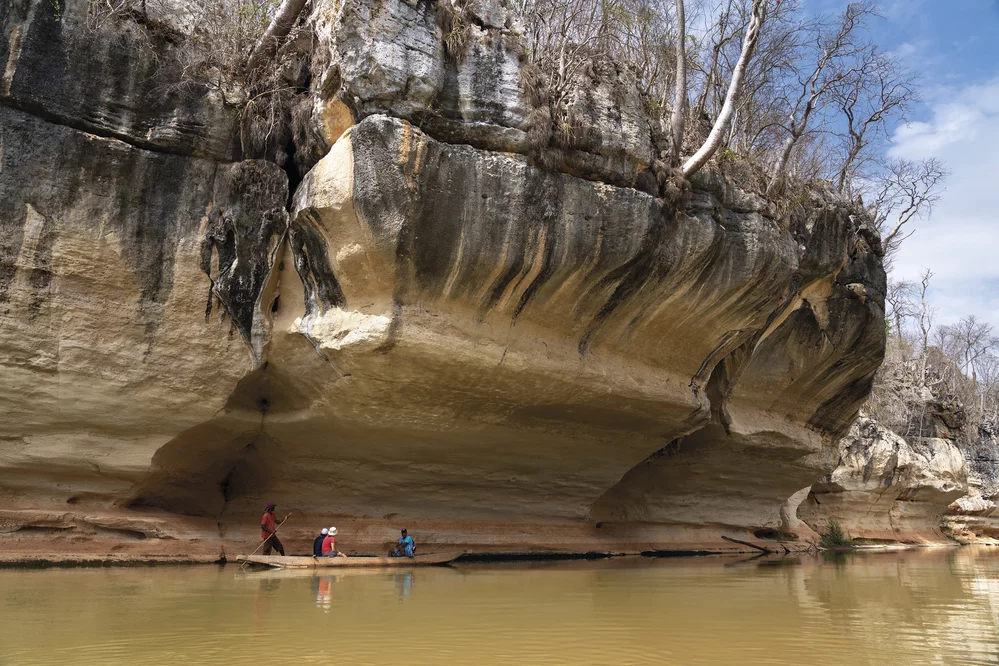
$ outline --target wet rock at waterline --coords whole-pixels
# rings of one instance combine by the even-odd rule
[[[652,134],[632,103],[633,84],[623,72],[588,72],[604,82],[573,106],[588,123],[585,142],[544,160],[525,142],[527,101],[486,95],[521,86],[516,34],[486,9],[461,62],[446,58],[431,4],[390,1],[376,20],[402,28],[407,59],[382,42],[366,1],[316,29],[336,32],[329,69],[310,93],[330,147],[308,172],[290,179],[275,163],[235,159],[229,111],[219,99],[174,97],[144,115],[142,77],[119,79],[120,90],[92,91],[81,74],[78,106],[27,94],[43,65],[66,80],[93,63],[30,51],[32,30],[60,31],[66,44],[81,43],[83,0],[70,3],[61,19],[44,14],[42,0],[2,15],[7,72],[1,102],[0,228],[0,359],[7,382],[0,395],[7,417],[0,429],[0,491],[5,551],[31,552],[57,536],[81,550],[213,555],[253,542],[262,503],[271,500],[295,514],[284,531],[292,545],[334,517],[352,549],[379,549],[402,522],[431,542],[487,550],[619,550],[731,548],[721,535],[750,539],[781,527],[784,500],[834,468],[837,439],[855,419],[883,354],[885,278],[876,234],[850,203],[820,189],[788,215],[715,169],[699,173],[683,201],[664,200],[648,182]],[[187,116],[211,148],[182,150],[170,125]],[[126,120],[109,120],[116,99],[129,108]],[[137,47],[128,57],[141,69],[145,57]],[[363,53],[348,46],[359,40],[374,45]]]

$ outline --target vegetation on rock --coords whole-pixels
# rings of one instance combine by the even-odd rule
[[[847,535],[838,521],[833,518],[829,518],[827,524],[828,531],[821,535],[821,540],[820,545],[824,547],[830,547],[849,546],[854,544],[854,541]]]

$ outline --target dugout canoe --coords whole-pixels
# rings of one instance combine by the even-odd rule
[[[268,556],[258,555],[248,556],[238,555],[235,561],[249,564],[291,569],[324,569],[378,567],[401,567],[448,564],[462,555],[462,552],[447,552],[445,553],[435,553],[419,554],[409,557],[393,557],[359,556],[328,558],[305,556]]]

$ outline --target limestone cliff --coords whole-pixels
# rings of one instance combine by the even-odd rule
[[[812,485],[798,507],[797,516],[816,532],[826,532],[828,519],[837,520],[852,539],[880,542],[945,543],[950,541],[941,530],[941,522],[949,504],[967,491],[967,470],[962,453],[950,437],[914,435],[904,439],[871,419],[861,417],[851,428],[847,436],[840,440],[837,464],[831,473]]]
[[[0,7],[0,56],[6,64],[0,97],[0,361],[6,381],[0,394],[6,418],[0,428],[0,550],[9,553],[51,548],[56,533],[79,549],[215,555],[254,543],[254,527],[265,500],[297,512],[285,539],[302,550],[311,530],[335,522],[349,551],[376,548],[404,523],[425,542],[489,550],[549,548],[572,550],[718,549],[732,546],[720,538],[779,528],[783,500],[833,469],[838,439],[855,419],[883,354],[885,278],[877,235],[852,205],[820,187],[790,213],[740,187],[721,169],[700,173],[685,198],[664,198],[655,169],[657,133],[627,72],[604,68],[585,72],[574,103],[589,128],[569,147],[538,143],[522,69],[523,38],[502,2],[472,1],[470,34],[459,59],[446,51],[436,2],[397,0],[316,1],[304,27],[317,37],[289,58],[305,58],[308,146],[291,144],[295,167],[242,158],[234,111],[209,90],[177,85],[170,41],[137,25],[118,26],[114,40],[88,32],[85,0],[70,0],[57,16],[47,0],[20,0]]]
[[[945,523],[954,537],[964,542],[983,542],[995,544],[999,543],[999,474],[999,434],[992,424],[982,424],[973,440],[964,446],[963,453],[968,465],[968,494],[952,503]]]

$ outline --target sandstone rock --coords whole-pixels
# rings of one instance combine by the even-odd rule
[[[852,424],[883,354],[885,276],[868,221],[834,193],[819,191],[792,221],[776,219],[775,206],[710,170],[694,181],[687,203],[671,203],[632,188],[652,143],[626,72],[600,71],[591,96],[576,97],[579,113],[592,115],[588,140],[553,169],[539,168],[526,143],[528,111],[520,87],[520,39],[498,10],[477,2],[463,58],[445,52],[435,3],[395,0],[316,3],[310,21],[319,35],[312,105],[329,149],[294,190],[289,211],[289,178],[275,164],[233,160],[231,112],[208,98],[166,97],[146,108],[144,87],[178,82],[168,67],[149,81],[143,56],[114,59],[110,42],[88,43],[76,4],[63,22],[42,17],[42,0],[0,15],[8,67],[0,103],[0,364],[10,384],[0,391],[6,418],[0,429],[0,490],[12,545],[30,550],[34,534],[59,534],[99,549],[119,537],[132,552],[217,554],[254,543],[259,508],[269,499],[296,513],[291,544],[334,516],[355,549],[378,548],[402,520],[437,543],[491,550],[544,548],[614,550],[732,548],[721,535],[748,538],[791,522],[784,500],[831,469],[832,442]],[[92,68],[128,67],[119,89],[97,87]],[[942,493],[932,480],[912,473],[903,480]],[[933,448],[911,454],[933,461],[948,455]],[[32,45],[54,39],[51,59]],[[56,71],[50,91],[31,84]]]
[[[825,532],[828,519],[836,519],[852,538],[889,541],[946,542],[946,538],[940,530],[941,521],[948,505],[966,492],[967,470],[963,455],[952,441],[940,438],[912,438],[907,441],[868,418],[860,418],[851,428],[849,433],[839,442],[839,461],[833,472],[813,485],[806,498],[799,504],[797,515],[816,531]]]
[[[133,23],[105,32],[95,32],[87,27],[88,0],[26,0],[4,3],[0,10],[0,62],[6,63],[0,87],[0,101],[6,107],[19,109],[52,122],[102,137],[115,138],[135,146],[161,152],[231,161],[237,154],[233,140],[236,110],[225,106],[205,87],[183,79],[179,60],[173,55],[174,45]]]
[[[986,423],[980,427],[977,438],[962,447],[968,467],[968,494],[958,499],[949,507],[950,514],[944,522],[954,536],[963,542],[999,544],[999,478],[999,435],[992,424]]]
[[[645,102],[641,97],[633,74],[625,68],[608,65],[590,67],[581,73],[569,96],[568,104],[569,112],[575,117],[581,119],[580,136],[570,139],[575,150],[566,153],[566,166],[570,172],[586,177],[631,187],[639,173],[650,167],[653,155],[650,123]]]
[[[317,2],[312,19],[330,52],[322,61],[329,63],[318,87],[326,108],[349,108],[354,120],[378,113],[406,119],[435,138],[452,143],[465,143],[484,149],[535,156],[539,150],[557,153],[557,168],[568,173],[631,188],[640,174],[647,171],[654,157],[648,113],[632,74],[623,68],[607,63],[578,72],[567,97],[566,110],[577,123],[540,130],[543,135],[566,133],[550,141],[568,149],[533,146],[530,139],[532,110],[525,93],[522,72],[529,46],[513,24],[506,4],[492,0],[480,0],[464,8],[466,31],[456,54],[448,54],[441,25],[441,3],[426,3],[403,0],[354,0],[345,3]],[[339,124],[336,131],[326,133],[331,143],[343,128]],[[539,117],[551,122],[547,109]]]

